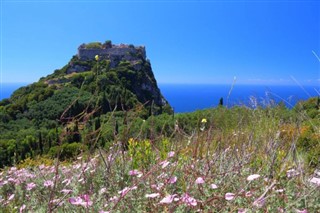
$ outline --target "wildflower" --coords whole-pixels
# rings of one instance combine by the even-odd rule
[[[126,195],[129,191],[137,189],[137,186],[132,187],[130,188],[131,187],[126,187],[122,190],[117,193],[121,195],[121,197],[122,197]]]
[[[245,193],[245,197],[250,197],[254,194],[250,191],[249,191]]]
[[[211,184],[210,187],[212,189],[217,189],[219,187],[215,184]]]
[[[130,188],[126,187],[124,189],[118,192],[118,194],[122,195],[120,196],[125,196],[130,190]]]
[[[69,198],[69,203],[71,203],[73,205],[80,205],[86,208],[92,205],[93,203],[91,200],[90,202],[89,195],[85,194],[83,195],[82,195],[79,197],[73,197]]]
[[[312,177],[314,178],[310,179],[310,182],[315,184],[319,186],[320,186],[320,178]]]
[[[109,201],[114,202],[116,202],[120,199],[116,196],[114,196],[110,198]]]
[[[160,194],[158,193],[154,193],[150,194],[146,194],[145,197],[148,198],[155,198],[160,196]]]
[[[71,203],[73,205],[80,205],[82,203],[82,199],[79,197],[72,197],[70,198],[69,199],[69,203]]]
[[[99,55],[95,55],[95,60],[98,61],[99,59]]]
[[[71,180],[70,179],[66,179],[62,181],[62,184],[65,184],[65,182],[67,187],[71,182]]]
[[[26,205],[24,204],[20,207],[19,212],[22,213],[23,211],[26,207]]]
[[[168,158],[170,158],[174,156],[175,154],[175,152],[174,151],[170,151],[168,154]]]
[[[162,165],[162,168],[168,167],[167,166],[171,163],[167,161],[163,161],[159,164]]]
[[[142,175],[142,173],[140,171],[136,170],[133,170],[129,171],[129,173],[130,176],[134,176],[141,177]]]
[[[81,205],[85,207],[91,206],[93,204],[91,200],[90,202],[90,198],[89,195],[85,194],[80,196],[82,197],[81,198],[84,200]]]
[[[64,201],[60,199],[54,199],[50,201],[50,203],[55,204],[57,206],[62,206],[64,203]]]
[[[168,182],[171,184],[173,184],[177,181],[177,177],[175,176],[174,176],[170,178]]]
[[[175,194],[173,195],[169,195],[162,199],[159,203],[162,204],[169,204],[173,202],[175,197],[178,195]]]
[[[275,190],[275,192],[281,193],[284,192],[284,189],[279,189]]]
[[[35,186],[36,188],[36,184],[32,182],[30,183],[28,183],[26,187],[26,190],[29,191],[33,189]]]
[[[109,213],[111,212],[107,211],[100,210],[99,213]]]
[[[99,192],[99,194],[102,194],[106,192],[108,190],[105,188],[101,188]]]
[[[204,179],[202,177],[198,177],[195,182],[197,184],[201,184],[205,183]]]
[[[182,195],[181,200],[183,202],[189,206],[196,206],[197,204],[197,203],[196,199],[195,199],[187,194],[188,193],[186,193]]]
[[[158,191],[162,190],[161,189],[164,185],[164,183],[159,183],[158,185],[154,184],[151,185],[151,188],[156,189]]]
[[[226,193],[225,195],[225,199],[229,201],[234,199],[235,195],[234,193]]]
[[[44,182],[44,186],[47,187],[53,187],[54,183],[52,182],[54,181],[48,180]]]
[[[288,178],[294,177],[298,175],[299,175],[299,171],[298,173],[295,169],[291,169],[287,171],[286,174]]]
[[[249,181],[251,181],[259,178],[261,176],[258,174],[254,174],[247,177],[248,182]]]
[[[246,213],[247,211],[247,209],[240,208],[239,210],[238,208],[238,213]]]
[[[13,199],[15,196],[15,194],[11,194],[8,199],[8,201],[14,200]]]
[[[201,121],[201,123],[207,123],[207,119],[205,118],[204,117]]]

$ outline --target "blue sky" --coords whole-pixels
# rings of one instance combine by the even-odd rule
[[[239,84],[296,84],[292,77],[302,84],[320,85],[320,62],[315,55],[320,55],[320,5],[319,1],[170,1],[21,1],[1,0],[1,82],[34,82],[67,64],[71,57],[77,53],[77,48],[80,44],[95,41],[103,42],[110,39],[114,44],[123,43],[146,46],[147,55],[151,62],[158,83],[222,84],[231,84],[235,75]]]

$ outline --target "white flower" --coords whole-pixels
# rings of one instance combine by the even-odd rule
[[[155,198],[160,196],[160,194],[158,193],[154,193],[150,194],[146,194],[145,197],[148,198]]]
[[[212,184],[210,185],[211,189],[217,189],[219,187],[215,184]]]
[[[169,195],[162,199],[159,203],[162,204],[169,204],[173,202],[175,197],[178,195],[175,194],[173,195]]]
[[[251,181],[259,178],[261,176],[258,174],[254,174],[247,177],[248,182],[249,181]]]
[[[320,178],[312,177],[314,178],[310,179],[310,182],[315,184],[319,186],[320,186]]]

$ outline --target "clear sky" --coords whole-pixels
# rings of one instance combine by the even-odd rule
[[[1,0],[1,82],[34,82],[67,64],[72,56],[76,54],[79,45],[87,42],[112,40],[114,44],[122,43],[146,46],[147,56],[151,62],[154,73],[158,83],[226,84],[232,83],[235,75],[239,84],[296,84],[293,78],[301,84],[320,85],[320,62],[315,55],[320,56],[320,1],[310,1],[306,0],[296,1],[191,1],[151,1],[93,1],[65,1],[61,0],[27,1]]]

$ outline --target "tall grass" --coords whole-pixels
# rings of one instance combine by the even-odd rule
[[[231,109],[220,107],[195,113],[176,115],[168,120],[169,125],[166,127],[171,134],[164,134],[166,124],[162,124],[162,129],[157,132],[157,116],[142,122],[140,128],[133,135],[129,135],[134,122],[139,118],[133,116],[127,119],[126,129],[116,136],[111,145],[99,148],[94,151],[82,153],[74,162],[61,162],[47,159],[29,160],[15,167],[7,168],[0,172],[0,212],[318,212],[320,208],[320,171],[315,167],[310,167],[306,159],[306,153],[297,149],[297,144],[303,130],[305,122],[310,122],[319,132],[319,126],[301,110],[294,119],[286,114],[290,112],[282,108],[268,106],[264,108],[257,106],[253,108],[245,107],[235,107]],[[99,137],[104,134],[104,126],[95,133],[97,142]],[[110,114],[105,123],[112,122],[114,114]]]

